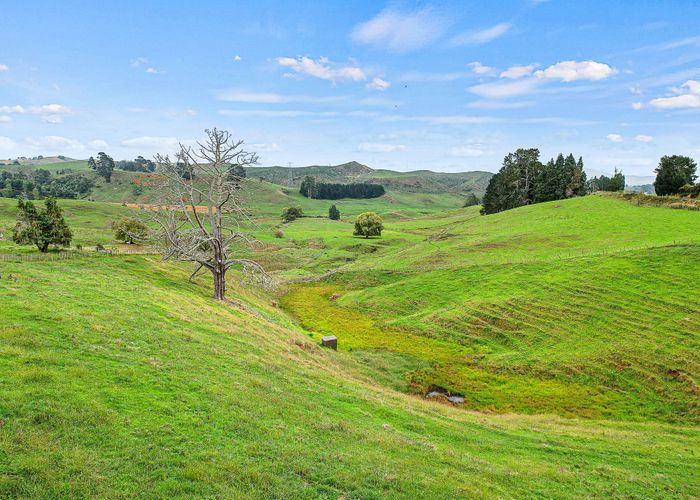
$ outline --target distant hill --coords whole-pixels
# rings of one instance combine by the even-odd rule
[[[299,186],[305,175],[313,176],[318,180],[329,182],[347,183],[358,182],[369,182],[381,184],[387,188],[402,191],[432,193],[459,193],[472,192],[482,196],[493,173],[480,171],[453,173],[434,172],[427,170],[421,170],[409,172],[400,172],[382,169],[374,169],[354,161],[338,165],[295,167],[272,166],[268,167],[252,167],[247,169],[247,176],[252,177],[258,177],[277,184],[289,186]]]
[[[38,166],[50,164],[75,162],[75,159],[63,156],[49,156],[39,158],[18,158],[17,160],[21,166]],[[15,159],[7,159],[3,160],[0,160],[0,165],[10,165],[14,164]]]

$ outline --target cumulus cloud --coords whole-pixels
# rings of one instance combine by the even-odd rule
[[[563,61],[555,64],[543,70],[536,71],[534,74],[537,78],[546,79],[556,79],[565,82],[570,82],[580,80],[589,80],[594,81],[606,79],[617,73],[617,70],[602,62],[588,61]]]
[[[85,146],[80,141],[60,136],[49,135],[36,138],[30,137],[25,141],[32,147],[42,151],[46,154],[81,153],[85,150]]]
[[[88,142],[88,146],[93,149],[101,150],[107,149],[109,146],[107,142],[101,139],[96,139]]]
[[[10,67],[5,64],[0,64],[0,71],[8,71]]]
[[[367,83],[367,88],[383,91],[389,88],[391,84],[387,81],[383,79],[379,78],[373,78],[372,83],[371,81],[368,85]]]
[[[700,82],[695,80],[688,80],[675,91],[681,95],[657,98],[649,101],[649,105],[657,109],[673,109],[696,108],[700,108]]]
[[[487,66],[483,65],[478,61],[474,61],[476,62],[473,62],[468,65],[475,74],[482,75],[488,74],[492,72],[494,68]]]
[[[497,82],[481,84],[469,87],[469,91],[484,98],[505,98],[530,93],[539,85],[539,81],[535,79],[523,79],[518,81],[506,82]]]
[[[536,65],[533,64],[529,65],[517,65],[509,67],[508,69],[500,73],[500,77],[510,79],[518,79],[526,76],[530,76],[536,67]]]
[[[242,57],[239,55],[235,55],[233,59],[233,60],[237,62],[242,60]]]
[[[615,143],[619,143],[623,141],[623,137],[619,134],[616,134],[612,133],[614,134],[609,134],[605,137],[610,141]]]
[[[6,115],[0,115],[0,123],[8,123],[12,121],[12,119],[10,116]]]
[[[361,68],[354,66],[339,66],[332,63],[325,57],[321,57],[316,61],[308,57],[304,56],[295,58],[287,57],[278,57],[276,60],[279,65],[290,69],[298,75],[306,75],[333,82],[346,80],[357,81],[361,81],[366,80],[367,76]]]
[[[631,106],[632,106],[633,109],[638,110],[642,109],[643,107],[643,103],[641,102],[633,102]]]
[[[483,155],[484,151],[477,147],[454,147],[449,150],[449,155],[456,157],[479,157]]]
[[[29,111],[34,114],[48,114],[52,115],[65,114],[70,114],[74,111],[69,107],[64,105],[58,104],[46,104],[48,105],[36,106],[32,106]]]
[[[160,71],[153,67],[149,67],[144,71],[149,74],[156,74],[160,73]]]
[[[639,142],[648,143],[653,141],[653,136],[649,135],[640,134],[635,136],[635,140]]]
[[[363,143],[358,146],[358,151],[377,153],[386,153],[391,152],[402,151],[406,150],[406,146],[401,144],[395,144],[373,143]]]
[[[14,105],[16,106],[0,106],[0,113],[18,113],[20,114],[25,112],[25,110],[22,106],[18,105]]]
[[[500,37],[507,33],[512,27],[511,23],[500,23],[496,25],[482,30],[462,33],[454,37],[450,42],[450,46],[457,47],[455,46],[484,44]]]
[[[383,47],[391,51],[404,52],[414,50],[430,44],[441,36],[449,25],[446,18],[435,13],[432,9],[428,8],[410,12],[402,11],[388,7],[371,19],[356,26],[351,33],[352,40],[359,43]]]

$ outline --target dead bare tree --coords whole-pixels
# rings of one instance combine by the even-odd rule
[[[270,286],[272,282],[260,264],[249,258],[241,257],[243,247],[254,248],[258,242],[245,233],[244,229],[249,223],[248,216],[240,202],[240,192],[243,180],[240,174],[243,167],[254,165],[258,162],[257,154],[243,150],[243,140],[234,140],[229,132],[215,129],[206,131],[206,139],[192,147],[181,144],[173,162],[168,156],[157,155],[157,202],[149,213],[154,220],[157,234],[155,239],[161,247],[165,259],[195,262],[198,266],[190,277],[190,281],[203,269],[212,272],[215,299],[224,301],[226,290],[226,273],[233,266],[241,267],[247,280]]]

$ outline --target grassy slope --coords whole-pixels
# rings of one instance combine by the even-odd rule
[[[247,312],[209,300],[209,290],[186,282],[184,269],[140,256],[2,265],[4,271],[20,276],[18,283],[0,282],[0,309],[4,314],[0,332],[0,496],[127,496],[322,497],[337,498],[495,496],[639,496],[650,497],[697,496],[700,492],[694,449],[700,444],[696,430],[680,426],[569,420],[546,417],[480,415],[402,395],[366,382],[350,356],[323,350],[308,342],[264,296],[247,294],[236,298],[246,304]]]
[[[330,284],[298,286],[285,298],[285,304],[312,332],[339,334],[342,348],[357,350],[360,357],[377,350],[398,354],[393,385],[422,393],[434,384],[468,396],[467,406],[485,411],[550,412],[596,417],[699,421],[698,395],[700,310],[698,306],[700,257],[700,213],[688,211],[642,208],[608,197],[590,197],[524,208],[488,217],[480,217],[471,209],[454,212],[451,216],[392,223],[386,238],[362,242],[377,249],[372,253],[356,252],[334,276]],[[331,267],[336,249],[348,248],[350,236],[323,234],[316,244],[318,256],[310,265]],[[286,234],[299,240],[301,235],[289,229]],[[439,361],[426,368],[424,362]]]

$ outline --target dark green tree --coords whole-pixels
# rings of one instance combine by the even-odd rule
[[[19,199],[18,206],[19,211],[13,235],[13,242],[23,245],[32,244],[36,245],[40,252],[45,253],[50,245],[58,247],[69,247],[72,238],[72,234],[63,217],[62,212],[54,198],[48,198],[45,202],[45,208],[39,212],[35,207],[32,202]]]
[[[381,233],[384,228],[381,217],[377,214],[373,212],[366,212],[359,215],[358,216],[355,222],[353,235],[358,236],[363,236],[368,239],[371,236],[381,236]]]
[[[660,160],[659,164],[655,171],[656,173],[656,179],[654,183],[656,194],[661,196],[677,194],[684,185],[689,184],[693,184],[696,178],[696,163],[691,157],[677,155],[671,156],[663,156]]]
[[[533,201],[535,189],[535,180],[543,167],[539,160],[539,149],[521,149],[507,155],[504,159],[502,168],[491,178],[482,203],[481,214],[491,214],[525,205]]]
[[[91,156],[88,160],[88,165],[90,169],[95,170],[97,169],[97,165],[95,160],[94,157]]]
[[[98,174],[104,178],[107,183],[111,182],[112,173],[114,169],[115,165],[114,160],[110,156],[103,152],[100,152],[96,161],[96,170]]]
[[[334,204],[330,206],[329,211],[329,219],[334,220],[340,220],[340,212],[336,206],[335,204]]]
[[[299,206],[294,207],[288,207],[283,210],[282,214],[282,218],[284,222],[292,222],[298,218],[303,216],[303,209]]]

